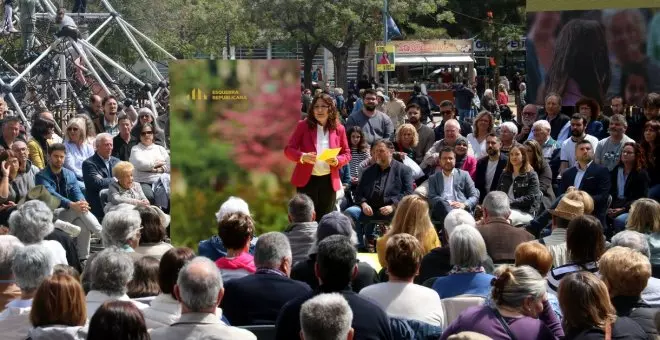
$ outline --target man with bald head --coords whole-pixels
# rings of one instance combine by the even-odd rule
[[[111,183],[115,181],[112,170],[116,164],[120,162],[118,158],[111,156],[113,148],[113,137],[107,133],[101,133],[96,136],[95,145],[96,143],[96,153],[92,156],[84,161],[82,165],[83,178],[86,190],[85,194],[91,208],[92,213],[101,222],[104,216],[103,206],[99,196],[100,190],[108,188]]]
[[[104,114],[103,110],[102,99],[100,96],[96,95],[91,95],[89,99],[89,104],[87,108],[87,110],[89,117],[93,120],[100,116]]]
[[[248,330],[225,325],[220,319],[221,315],[216,314],[218,310],[217,307],[220,303],[224,295],[223,281],[220,272],[215,263],[204,257],[196,257],[189,262],[180,270],[173,294],[179,302],[181,307],[181,316],[179,320],[170,326],[156,329],[151,332],[151,340],[190,340],[197,339],[228,340],[232,339],[241,340],[257,340],[256,336]]]

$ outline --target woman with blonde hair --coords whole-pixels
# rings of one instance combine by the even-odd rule
[[[81,118],[73,118],[68,122],[66,131],[64,144],[66,149],[66,155],[64,163],[64,167],[74,172],[75,174],[81,189],[84,190],[85,186],[83,181],[82,164],[86,159],[94,155],[94,147],[87,142],[87,133],[85,120]]]
[[[648,235],[648,241],[651,254],[650,260],[652,265],[656,266],[660,265],[660,203],[652,199],[646,198],[641,198],[632,203],[629,213],[628,219],[626,223],[626,229],[639,232]]]
[[[494,120],[493,115],[487,111],[483,111],[477,115],[474,121],[473,128],[473,132],[467,135],[466,137],[468,141],[471,145],[474,152],[474,157],[477,159],[487,155],[486,149],[486,138],[489,134],[494,132]]]
[[[406,233],[415,237],[420,243],[423,249],[425,255],[435,248],[440,246],[440,242],[436,230],[431,221],[429,213],[429,207],[426,199],[418,195],[408,195],[402,199],[398,205],[388,232],[382,237],[377,240],[376,248],[380,265],[385,268],[387,267],[385,256],[385,252],[388,239],[392,236],[397,234]]]
[[[559,302],[564,316],[563,325],[566,340],[581,339],[648,339],[647,335],[639,325],[629,318],[625,317],[617,317],[615,309],[611,302],[606,284],[594,274],[586,271],[580,271],[565,276],[560,283],[558,292]]]
[[[395,154],[399,155],[400,159],[403,159],[405,155],[415,161],[416,157],[414,148],[418,145],[419,140],[419,136],[415,127],[411,124],[403,124],[397,129],[395,137]]]
[[[123,203],[139,206],[149,206],[150,204],[142,189],[141,184],[133,180],[133,176],[134,168],[133,163],[122,161],[115,165],[115,166],[112,170],[113,175],[117,180],[109,184],[108,201],[104,209],[105,214],[110,211],[116,206]]]

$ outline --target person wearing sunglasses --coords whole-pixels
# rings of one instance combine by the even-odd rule
[[[74,118],[69,121],[65,135],[66,159],[65,157],[64,167],[75,173],[77,179],[83,194],[85,190],[85,185],[83,177],[82,165],[85,160],[94,155],[94,148],[87,142],[86,125],[84,119],[80,118]]]
[[[149,123],[145,123],[141,127],[139,140],[141,141],[132,148],[129,161],[135,166],[134,181],[140,183],[146,198],[153,204],[155,204],[155,196],[153,188],[154,184],[158,182],[163,174],[170,172],[170,157],[168,151],[162,146],[154,143],[154,129],[153,125]]]
[[[131,136],[136,140],[140,140],[140,133],[142,130],[142,126],[147,123],[151,124],[154,132],[154,143],[163,147],[166,147],[166,139],[165,134],[162,128],[158,124],[156,115],[148,108],[145,107],[138,110],[138,117],[131,131]]]

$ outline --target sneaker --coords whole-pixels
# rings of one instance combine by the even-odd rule
[[[9,29],[7,32],[10,33],[19,33],[20,31],[14,28]]]
[[[68,234],[72,237],[76,237],[80,234],[81,230],[81,228],[71,223],[61,220],[57,220],[54,222],[54,226],[59,229],[60,229]]]

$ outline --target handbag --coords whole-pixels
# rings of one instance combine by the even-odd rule
[[[403,158],[403,164],[408,167],[411,171],[413,180],[416,180],[424,176],[424,173],[419,165],[413,160],[409,157],[407,157],[407,156]]]

